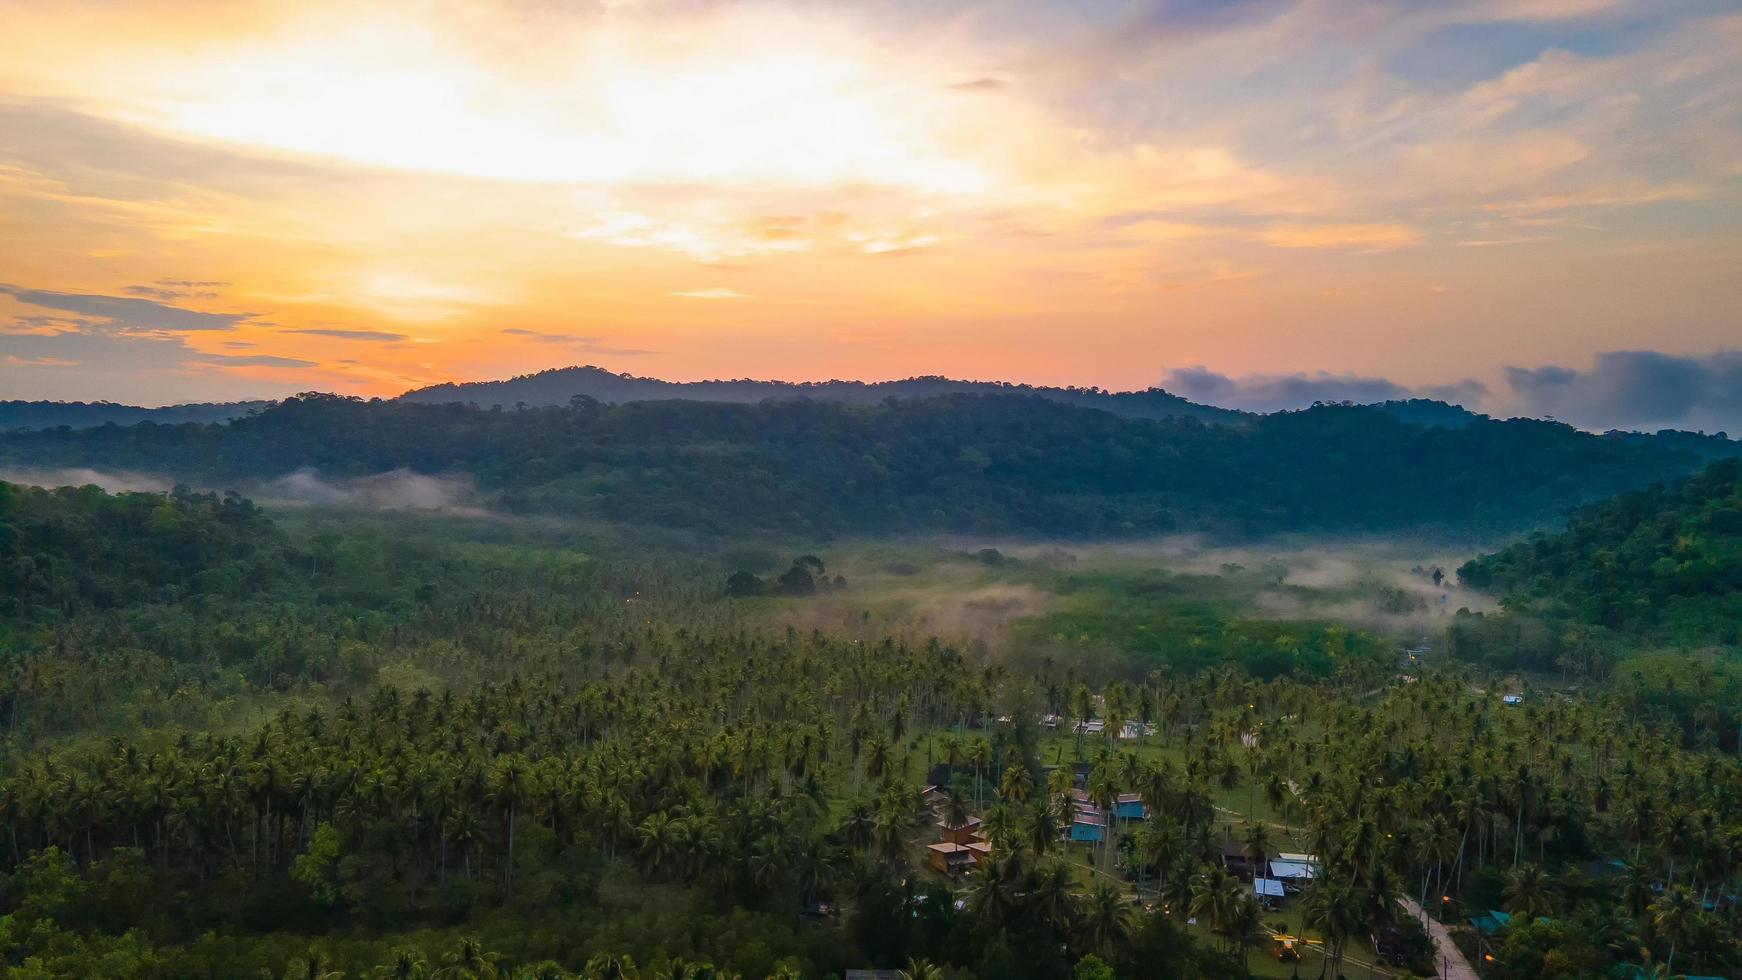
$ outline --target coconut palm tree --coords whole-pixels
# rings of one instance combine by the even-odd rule
[[[1692,933],[1700,915],[1699,902],[1688,887],[1681,885],[1671,885],[1649,908],[1652,929],[1670,941],[1670,951],[1665,963],[1666,972],[1673,974],[1673,966],[1678,946],[1686,942]]]
[[[1080,928],[1088,947],[1110,958],[1128,941],[1131,933],[1131,910],[1117,888],[1104,881],[1098,881],[1092,888],[1083,905]]]
[[[1502,892],[1504,907],[1511,913],[1531,918],[1553,914],[1554,908],[1554,890],[1549,877],[1538,865],[1526,863],[1513,868],[1508,874]]]

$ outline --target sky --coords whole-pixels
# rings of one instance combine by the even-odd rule
[[[1551,415],[1591,427],[1742,427],[1742,0],[1251,0],[708,2],[701,0],[299,3],[0,0],[8,41],[0,53],[0,398],[99,399],[146,404],[279,396],[308,389],[383,396],[434,382],[496,378],[576,363],[665,378],[885,379],[925,374],[1126,389],[1156,385],[1239,408],[1297,407],[1316,398],[1444,397],[1493,413]]]

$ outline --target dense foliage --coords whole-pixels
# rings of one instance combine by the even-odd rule
[[[1742,462],[1727,459],[1671,487],[1656,486],[1576,510],[1563,533],[1540,536],[1467,563],[1458,572],[1465,583],[1527,602],[1546,617],[1683,643],[1742,645]]]
[[[1310,529],[1375,531],[1430,527],[1453,533],[1516,529],[1552,519],[1572,503],[1680,476],[1699,464],[1697,455],[1650,444],[1600,438],[1552,422],[1486,420],[1455,429],[1416,427],[1378,410],[1339,405],[1264,417],[1244,427],[1207,426],[1196,421],[1127,419],[1030,397],[950,396],[866,406],[797,402],[736,405],[672,401],[499,411],[457,405],[417,405],[310,395],[226,425],[134,426],[0,436],[0,461],[38,465],[100,466],[163,472],[188,483],[227,486],[310,470],[329,480],[402,469],[467,475],[499,509],[740,533],[755,528],[815,533],[933,530],[1124,535],[1207,528],[1238,534]]]
[[[438,384],[404,393],[401,401],[435,404],[458,402],[490,408],[565,406],[578,396],[608,403],[678,399],[709,402],[755,403],[770,400],[799,400],[875,405],[889,399],[929,398],[949,394],[1016,394],[1138,418],[1192,418],[1231,425],[1246,418],[1246,413],[1199,404],[1157,388],[1135,391],[1114,392],[1096,388],[1035,386],[1002,382],[961,381],[935,375],[882,382],[839,380],[800,383],[743,379],[677,382],[610,372],[593,366],[580,366],[547,370],[502,381]]]
[[[1357,973],[1374,955],[1369,936],[1404,922],[1406,897],[1454,922],[1493,908],[1514,913],[1513,925],[1482,942],[1492,976],[1616,977],[1629,967],[1724,974],[1742,967],[1742,755],[1714,735],[1739,723],[1734,700],[1691,730],[1675,693],[1626,673],[1585,689],[1501,702],[1496,679],[1452,658],[1398,672],[1381,639],[1357,629],[1201,608],[1198,598],[1230,585],[1162,573],[1061,571],[1051,580],[1064,604],[1034,628],[1091,636],[1156,658],[1009,660],[934,639],[779,629],[771,617],[811,603],[854,601],[863,585],[822,586],[827,554],[801,554],[781,576],[732,597],[724,569],[779,571],[782,559],[746,548],[712,563],[659,551],[645,535],[598,555],[547,522],[308,513],[281,529],[243,499],[0,489],[8,568],[46,569],[9,609],[32,628],[0,633],[0,971],[22,977],[830,977],[861,966],[899,967],[915,978],[1242,977],[1267,939],[1266,916],[1223,857],[1312,851],[1322,872],[1293,903],[1293,928],[1315,938],[1311,971]],[[619,411],[590,406],[521,415],[323,401],[291,407],[358,423],[365,438],[331,429],[343,457],[386,436],[367,428],[450,416],[491,435],[500,417],[602,437]],[[923,846],[975,813],[993,850],[966,879],[930,870]],[[1151,819],[1113,825],[1100,843],[1067,843],[1060,829],[1085,802],[1105,806],[1134,793]],[[1015,561],[988,549],[976,561],[1008,571]],[[760,421],[804,408],[746,408]],[[296,446],[295,428],[259,428]]]
[[[269,401],[253,401],[218,403],[194,403],[148,408],[105,402],[81,402],[0,400],[0,430],[29,428],[50,429],[64,426],[74,428],[107,425],[131,425],[146,421],[164,424],[222,422],[268,407]]]
[[[203,594],[235,595],[265,586],[283,571],[284,541],[256,507],[235,495],[130,493],[112,496],[92,486],[46,490],[0,482],[0,618],[16,623],[46,615],[68,616],[82,608],[104,609],[150,601],[172,601]]]

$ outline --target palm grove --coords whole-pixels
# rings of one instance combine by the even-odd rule
[[[951,644],[770,628],[760,606],[804,598],[727,597],[717,565],[680,549],[599,546],[584,557],[557,531],[336,517],[287,531],[241,497],[47,492],[0,485],[0,637],[5,657],[1,859],[8,871],[0,954],[18,976],[826,976],[877,964],[924,976],[1242,976],[1266,940],[1266,916],[1220,860],[1231,841],[1253,858],[1295,848],[1318,854],[1321,872],[1301,899],[1303,922],[1325,945],[1313,969],[1332,974],[1371,956],[1368,939],[1409,898],[1455,922],[1461,909],[1508,909],[1516,922],[1484,947],[1498,976],[1601,976],[1626,967],[1712,973],[1736,968],[1742,796],[1733,707],[1688,692],[1736,690],[1734,652],[1684,649],[1665,676],[1634,674],[1621,654],[1571,688],[1508,707],[1485,688],[1483,660],[1448,658],[1402,682],[1374,643],[1351,646],[1328,672],[1259,678],[1231,668],[1091,671],[1074,663],[1002,661]],[[982,819],[993,858],[965,879],[930,872],[920,857],[937,820]],[[1091,804],[1135,793],[1153,816],[1087,846],[1066,844],[1077,762]],[[1479,630],[1570,630],[1567,605],[1524,598]],[[1596,643],[1625,648],[1635,631],[1622,621],[1592,625]],[[941,764],[948,776],[934,805],[921,792]],[[1105,720],[1101,735],[1072,732],[1091,715]]]

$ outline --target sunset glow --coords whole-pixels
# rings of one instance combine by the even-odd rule
[[[1600,352],[1639,348],[1698,356],[1738,345],[1742,295],[1742,8],[1733,3],[1584,2],[1381,4],[718,4],[646,0],[595,4],[14,4],[4,10],[8,47],[0,57],[0,386],[6,397],[166,402],[269,396],[310,389],[374,394],[580,363],[666,377],[885,378],[927,373],[1138,388],[1199,365],[1234,376],[1308,372],[1384,377],[1409,387],[1477,383],[1503,408],[1505,367],[1588,366]]]

